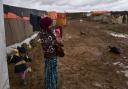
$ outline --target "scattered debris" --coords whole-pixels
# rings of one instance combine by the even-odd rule
[[[127,66],[122,63],[118,65],[120,66],[120,67],[124,69],[128,69],[128,66]]]
[[[124,56],[123,59],[127,59],[128,58]]]
[[[80,19],[80,23],[84,22],[83,21],[83,19]]]
[[[117,64],[120,68],[127,69],[128,69],[128,66],[127,66],[124,64],[120,62],[116,62],[112,64],[116,66]]]
[[[128,85],[128,81],[126,81],[127,86]]]
[[[96,81],[93,85],[97,87],[100,87],[101,89],[102,86],[103,85],[97,82]]]
[[[128,38],[128,35],[126,34],[114,32],[110,32],[110,31],[106,33],[110,34],[112,36],[122,38]]]
[[[120,72],[124,73],[125,77],[127,77],[128,79],[128,70],[124,70],[126,71],[122,71]]]
[[[120,49],[114,46],[112,47],[113,46],[109,46],[110,50],[109,51],[116,54],[120,54]]]
[[[83,36],[87,35],[86,34],[85,32],[81,31],[80,30],[80,35]]]
[[[117,75],[118,74],[122,73],[120,71],[116,71]]]
[[[113,65],[117,65],[121,63],[120,62],[117,62],[113,63]]]

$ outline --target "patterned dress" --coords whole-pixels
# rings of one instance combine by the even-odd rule
[[[57,89],[57,58],[55,49],[56,39],[52,32],[42,31],[41,33],[40,31],[40,36],[41,40],[44,53],[45,65],[45,89]]]

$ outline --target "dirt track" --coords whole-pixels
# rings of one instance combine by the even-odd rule
[[[96,23],[94,22],[89,22],[85,21],[81,24],[80,22],[75,20],[76,21],[72,21],[64,28],[63,39],[64,47],[66,55],[64,58],[58,58],[58,67],[59,85],[59,89],[128,89],[128,85],[127,86],[126,82],[128,83],[128,78],[123,75],[125,74],[121,72],[127,70],[127,68],[120,67],[120,63],[122,63],[126,65],[124,66],[128,65],[127,59],[128,58],[127,49],[128,51],[128,39],[121,38],[117,38],[113,37],[106,33],[107,29],[109,28],[113,26],[114,25]],[[9,65],[9,71],[10,79],[11,89],[43,89],[43,79],[44,75],[43,70],[44,63],[42,59],[41,48],[39,45],[38,47],[33,50],[30,54],[33,59],[32,65],[33,71],[33,72],[28,74],[28,86],[24,87],[19,86],[19,79],[13,72],[13,65]],[[121,55],[116,55],[108,52],[109,50],[108,46],[111,45],[116,46],[120,48],[122,53]],[[123,59],[124,55],[127,58]],[[116,64],[116,62],[120,62],[119,64]],[[128,31],[126,30],[125,30],[127,34]]]

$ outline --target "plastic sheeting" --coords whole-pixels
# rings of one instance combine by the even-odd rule
[[[3,13],[3,6],[2,1],[4,0],[0,0],[0,89],[9,89],[9,82],[8,71],[7,66],[6,55],[6,51],[5,36],[4,24]]]
[[[5,27],[6,41],[7,46],[11,45],[15,43],[23,41],[25,39],[33,34],[33,30],[31,25],[28,20],[24,20],[14,19],[5,19]]]

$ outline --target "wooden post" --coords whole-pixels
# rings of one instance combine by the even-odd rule
[[[9,84],[8,69],[7,65],[6,52],[6,45],[5,36],[4,21],[3,7],[3,3],[2,0],[0,0],[0,89],[9,89]]]

